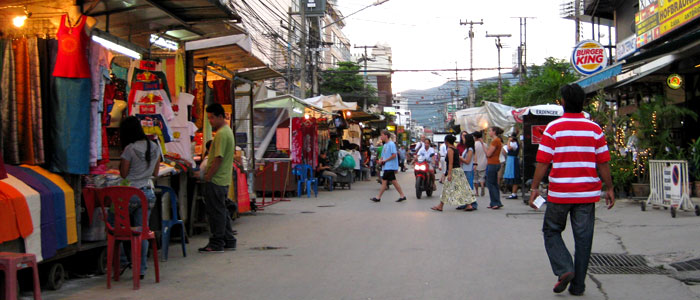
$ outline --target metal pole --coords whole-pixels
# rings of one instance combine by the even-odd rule
[[[581,0],[574,0],[574,5],[575,25],[576,26],[575,33],[576,33],[575,42],[578,44],[580,41],[580,8],[579,10]]]
[[[473,25],[483,25],[483,19],[478,22],[470,21],[460,22],[460,25],[469,25],[470,55],[470,66],[469,70],[470,74],[470,79],[469,100],[469,106],[474,108],[475,104],[475,94],[473,78],[473,40],[475,35],[473,29]]]
[[[292,73],[292,61],[293,63],[292,54],[292,43],[294,28],[292,16],[292,9],[293,8],[289,7],[288,16],[288,38],[287,51],[288,55],[287,66],[287,94],[292,94],[293,88],[293,79],[294,77]]]
[[[307,49],[306,22],[306,9],[304,0],[299,0],[300,2],[301,29],[302,29],[300,50],[301,52],[301,61],[300,96],[302,99],[306,98],[306,59],[307,61],[306,53]]]
[[[497,37],[496,45],[497,49],[498,57],[498,104],[502,103],[502,77],[500,67],[501,69],[501,57],[500,59],[501,53],[500,55],[502,44],[501,46],[500,37]]]

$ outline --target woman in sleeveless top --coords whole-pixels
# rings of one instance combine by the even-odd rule
[[[504,174],[505,183],[508,185],[512,185],[512,191],[511,195],[506,198],[508,199],[517,199],[517,194],[518,186],[521,182],[520,175],[520,163],[518,157],[519,150],[519,146],[517,140],[517,134],[513,133],[509,139],[507,146],[508,152],[506,162],[506,166]]]
[[[447,181],[444,183],[441,198],[441,202],[430,209],[437,211],[442,211],[445,203],[456,206],[465,205],[465,210],[470,211],[474,210],[471,204],[476,201],[476,199],[470,187],[464,172],[461,168],[460,154],[455,147],[456,136],[449,135],[444,139],[448,147],[446,158],[446,165],[448,170]]]

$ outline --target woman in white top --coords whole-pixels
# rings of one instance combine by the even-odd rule
[[[512,191],[511,195],[506,198],[508,199],[517,199],[517,194],[518,186],[521,182],[520,171],[520,162],[518,158],[519,148],[517,138],[517,134],[513,133],[511,136],[506,146],[507,148],[507,153],[506,166],[504,174],[505,183],[508,185],[512,185]]]

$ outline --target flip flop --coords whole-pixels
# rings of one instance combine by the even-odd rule
[[[490,208],[496,210],[501,208],[502,207],[504,206],[494,206]]]
[[[443,210],[436,207],[431,207],[431,210],[438,211],[442,212]]]

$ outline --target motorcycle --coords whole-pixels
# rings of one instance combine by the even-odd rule
[[[427,161],[416,161],[414,167],[414,174],[416,181],[415,180],[416,198],[420,199],[424,190],[428,197],[432,196],[432,192],[434,191],[434,172],[429,165]]]

